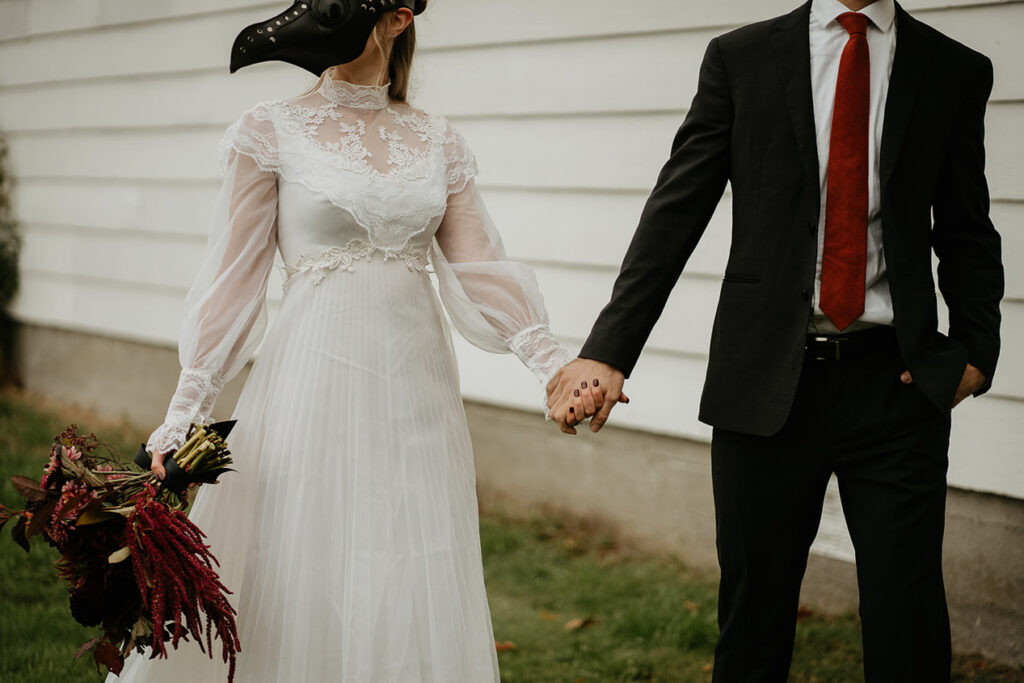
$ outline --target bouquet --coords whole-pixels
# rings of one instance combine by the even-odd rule
[[[40,482],[23,476],[11,477],[16,489],[27,500],[24,510],[12,511],[0,505],[0,528],[14,518],[12,538],[28,552],[30,537],[40,536],[61,554],[55,566],[68,589],[71,614],[82,625],[101,628],[101,634],[81,646],[76,658],[91,649],[96,665],[120,674],[126,656],[134,649],[141,653],[148,643],[152,648],[151,657],[167,657],[167,642],[174,648],[191,634],[202,651],[213,658],[213,639],[221,640],[221,658],[229,664],[228,682],[233,681],[236,653],[241,650],[234,617],[236,613],[225,596],[231,593],[221,582],[215,568],[219,564],[204,541],[205,534],[186,517],[190,491],[202,483],[216,483],[232,462],[225,440],[235,421],[207,425],[191,424],[185,444],[165,461],[166,477],[160,481],[149,470],[151,459],[143,443],[133,461],[137,468],[119,459],[113,449],[92,434],[80,436],[74,423],[56,436]]]

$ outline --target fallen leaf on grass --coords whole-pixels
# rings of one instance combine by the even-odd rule
[[[806,606],[801,605],[798,609],[797,618],[799,622],[805,619],[814,615],[814,611]]]
[[[498,651],[508,651],[517,649],[514,643],[510,641],[506,641],[503,643],[495,642],[497,652]]]
[[[699,611],[700,606],[688,600],[684,600],[683,603],[686,608],[692,613]]]
[[[710,663],[703,666],[702,669],[703,672],[711,672],[713,669],[713,665],[714,664]]]
[[[597,623],[597,620],[592,617],[588,617],[584,618],[574,618],[565,623],[564,628],[569,631],[573,631],[582,629]]]
[[[539,613],[540,618],[550,621],[554,621],[558,619],[558,616],[545,610],[544,610]]]

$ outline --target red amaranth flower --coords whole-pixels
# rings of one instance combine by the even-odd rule
[[[12,510],[0,505],[0,526],[16,517],[11,538],[28,552],[30,538],[39,537],[61,554],[53,566],[68,589],[71,616],[83,626],[101,629],[103,634],[84,643],[76,658],[92,649],[95,661],[117,675],[123,667],[125,655],[134,648],[141,653],[151,638],[154,656],[168,656],[166,642],[176,648],[179,642],[194,637],[198,647],[212,658],[214,638],[222,641],[221,657],[229,666],[229,683],[234,679],[236,655],[241,650],[235,620],[236,612],[226,597],[230,592],[217,577],[217,562],[204,540],[205,536],[180,510],[188,499],[155,482],[145,465],[139,473],[93,434],[79,435],[73,423],[54,438],[40,483],[22,475],[10,478],[25,502],[24,510]],[[223,440],[232,423],[215,432],[217,447],[192,454],[195,461],[208,466],[195,481],[214,481],[232,463]],[[102,445],[108,454],[96,452]]]
[[[133,568],[142,596],[144,612],[148,614],[153,624],[152,647],[157,656],[167,657],[166,643],[169,639],[174,648],[186,632],[192,635],[201,649],[213,658],[211,629],[222,644],[222,660],[229,663],[229,683],[233,680],[237,652],[241,650],[234,617],[236,612],[225,596],[231,593],[220,580],[214,568],[218,563],[203,540],[206,535],[180,511],[172,509],[154,499],[157,494],[152,485],[147,485],[133,500],[135,509],[128,518],[128,538]],[[203,648],[203,614],[205,614],[207,647]]]

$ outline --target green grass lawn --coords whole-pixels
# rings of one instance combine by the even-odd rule
[[[715,578],[693,573],[670,558],[637,555],[617,546],[615,539],[580,520],[543,515],[530,520],[513,519],[497,511],[484,514],[481,526],[487,586],[496,638],[512,645],[499,653],[503,682],[512,683],[627,681],[710,681],[716,628]],[[54,551],[37,541],[28,555],[14,544],[6,527],[0,540],[0,681],[7,683],[49,683],[99,680],[89,656],[75,661],[74,652],[92,633],[70,619],[64,587],[57,582],[51,563],[56,559]],[[148,434],[128,426],[101,422],[80,411],[41,409],[18,395],[0,395],[0,504],[20,507],[20,499],[7,478],[16,473],[38,478],[53,436],[72,421],[110,443],[128,456]],[[855,615],[836,617],[809,615],[799,622],[791,681],[845,682],[862,680],[859,627]],[[978,657],[957,656],[953,679],[996,682],[1024,681],[1024,672],[995,664]]]

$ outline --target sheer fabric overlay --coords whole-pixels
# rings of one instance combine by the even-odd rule
[[[213,211],[207,255],[185,301],[185,313],[179,333],[180,382],[163,423],[146,443],[151,451],[169,451],[181,444],[189,422],[207,420],[222,386],[240,371],[259,345],[267,326],[265,299],[277,243],[278,179],[297,183],[349,214],[364,232],[340,245],[297,244],[286,236],[280,250],[285,258],[286,291],[296,274],[311,274],[318,283],[333,269],[353,270],[360,261],[400,259],[411,268],[425,270],[431,262],[437,275],[441,299],[457,330],[472,344],[495,353],[514,352],[544,384],[575,355],[551,336],[548,317],[532,268],[507,258],[498,230],[486,210],[474,180],[478,170],[474,155],[459,132],[445,119],[390,100],[384,87],[355,85],[326,76],[320,88],[300,99],[261,101],[228,127],[219,144],[219,162],[223,183]]]
[[[329,680],[350,683],[498,683],[498,666],[482,568],[474,463],[447,314],[460,334],[483,350],[516,353],[543,384],[573,355],[554,339],[533,271],[509,259],[476,187],[476,162],[466,143],[445,119],[388,100],[386,87],[362,87],[329,78],[315,91],[297,99],[261,101],[228,127],[219,145],[223,181],[212,216],[207,253],[187,297],[179,338],[180,379],[163,425],[149,437],[149,449],[167,451],[180,444],[190,421],[207,421],[222,388],[260,347],[232,415],[238,422],[230,438],[237,471],[199,490],[189,516],[207,533],[236,610],[242,646],[236,680],[258,683]],[[166,661],[132,654],[116,683],[221,682],[226,668],[187,642]],[[279,312],[269,326],[265,298],[278,252],[283,262],[284,290]]]

